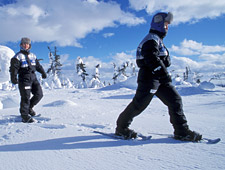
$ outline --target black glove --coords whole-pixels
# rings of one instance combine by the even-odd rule
[[[45,79],[47,78],[47,76],[45,72],[43,73],[42,74],[42,78]]]
[[[170,76],[165,67],[159,66],[158,67],[154,69],[152,73],[154,77],[158,78],[160,83],[165,83],[172,82],[171,76]]]
[[[155,76],[153,77],[161,78],[159,77],[164,77],[168,75],[168,73],[165,67],[159,66],[155,68],[152,72],[152,74]]]
[[[165,66],[165,67],[169,67],[171,65],[171,61],[170,56],[164,56],[160,57],[160,58]]]
[[[12,78],[11,76],[11,82],[14,84],[18,84],[18,82],[17,78],[13,76]]]
[[[168,74],[162,77],[160,77],[159,82],[163,84],[167,83],[172,82],[171,76]]]

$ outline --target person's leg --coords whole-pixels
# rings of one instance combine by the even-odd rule
[[[31,99],[30,99],[29,114],[31,114],[33,117],[35,114],[34,110],[33,112],[33,107],[42,99],[43,95],[42,89],[38,81],[36,80],[35,80],[32,85],[32,87],[31,91],[33,95]]]
[[[31,87],[31,85],[27,83],[25,83],[19,82],[19,89],[21,98],[20,107],[20,112],[22,119],[23,122],[26,123],[31,123],[35,121],[29,116],[30,99]]]
[[[183,130],[188,129],[187,122],[187,120],[184,114],[183,110],[183,106],[181,97],[178,93],[175,88],[171,83],[166,83],[168,84],[162,84],[160,85],[158,90],[155,95],[167,106],[168,106],[168,109],[170,117],[170,121],[172,124],[175,130]]]
[[[133,120],[133,118],[137,116],[148,106],[154,95],[155,94],[150,92],[150,88],[148,86],[141,84],[139,84],[134,97],[132,101],[119,116],[117,120],[117,124],[116,133],[129,133],[130,130],[128,128],[131,123]]]
[[[25,116],[29,114],[30,99],[31,87],[30,85],[22,83],[21,81],[19,84],[20,97],[21,95],[20,110],[21,116],[25,115],[23,116]]]
[[[171,83],[166,83],[168,84],[163,84],[159,86],[158,90],[155,95],[166,105],[168,106],[169,113],[170,117],[170,121],[174,128],[174,134],[175,136],[186,137],[188,136],[188,139],[193,140],[197,140],[195,141],[201,140],[202,136],[196,132],[190,131],[188,126],[187,124],[187,120],[184,114],[183,110],[183,106],[181,97],[178,93],[175,88]]]

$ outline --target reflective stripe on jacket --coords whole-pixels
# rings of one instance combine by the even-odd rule
[[[21,64],[20,65],[21,68],[27,68],[29,66],[26,60],[26,58],[25,54],[24,54],[20,52],[18,53],[13,57],[20,61]],[[33,53],[29,53],[31,54],[28,54],[28,59],[30,60],[31,64],[31,66],[36,66],[36,55],[33,54]]]

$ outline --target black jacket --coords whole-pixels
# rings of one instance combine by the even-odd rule
[[[29,53],[24,51],[20,51],[11,59],[10,66],[10,74],[11,80],[13,84],[17,84],[18,83],[17,74],[19,75],[19,81],[23,82],[25,81],[29,81],[34,78],[36,78],[35,71],[37,71],[43,75],[41,76],[46,76],[46,74],[43,68],[40,64],[36,57],[33,53]],[[30,62],[30,65],[28,62],[26,58],[26,56],[29,58]]]
[[[167,49],[164,45],[162,41],[161,34],[156,31],[150,31],[150,32],[142,41],[139,45],[137,51],[137,59],[136,61],[139,68],[140,68],[138,78],[138,82],[148,82],[154,80],[152,79],[157,80],[161,83],[166,83],[171,81],[170,75],[169,74],[167,70],[167,67],[169,67],[171,63],[170,60],[169,53]]]

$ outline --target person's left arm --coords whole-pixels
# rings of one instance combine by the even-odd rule
[[[42,66],[36,58],[36,70],[43,75],[42,76],[43,79],[47,78],[47,75]]]

